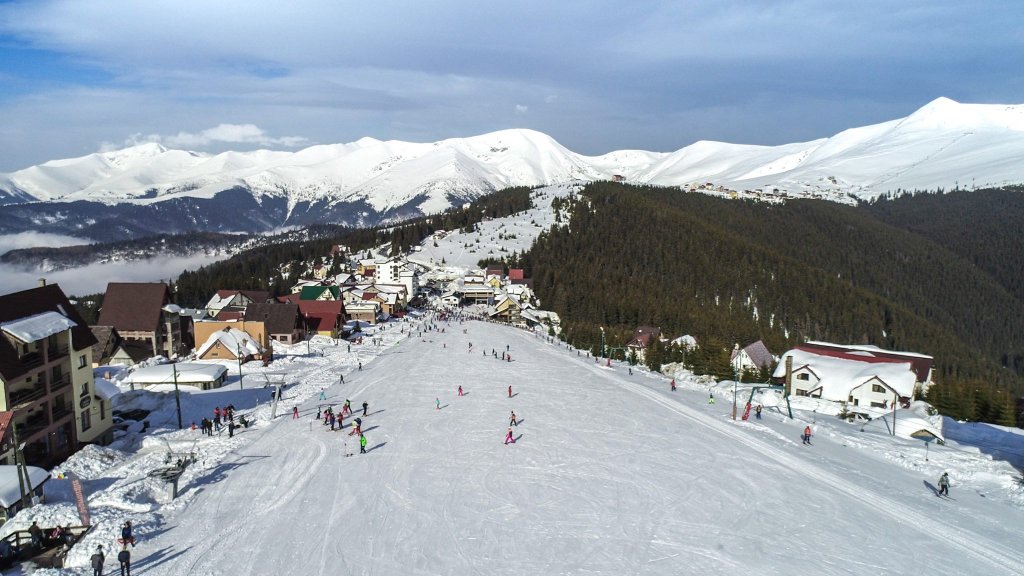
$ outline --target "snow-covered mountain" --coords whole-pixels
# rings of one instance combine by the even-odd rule
[[[162,232],[193,230],[259,230],[285,225],[325,221],[362,225],[438,212],[508,186],[536,186],[576,180],[610,179],[618,175],[631,182],[705,189],[764,192],[781,196],[812,196],[847,202],[899,190],[926,190],[996,186],[1024,182],[1024,106],[962,104],[941,97],[903,119],[847,130],[829,138],[779,146],[757,146],[701,141],[671,153],[624,150],[593,157],[576,154],[546,135],[532,130],[516,129],[430,143],[414,143],[364,138],[352,143],[313,146],[296,152],[269,151],[227,152],[214,155],[169,149],[154,143],[45,163],[0,176],[0,233],[33,230],[44,224],[57,226],[64,232],[95,237],[104,212],[96,206],[132,206],[140,230],[120,229],[117,234],[141,235],[155,210],[142,208],[160,205]],[[234,217],[230,223],[209,214],[229,207]],[[92,202],[90,209],[71,209],[67,203]]]

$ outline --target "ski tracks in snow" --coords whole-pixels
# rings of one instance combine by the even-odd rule
[[[933,537],[941,537],[943,543],[953,547],[995,568],[1000,572],[1015,575],[1024,574],[1024,560],[1014,551],[942,520],[927,516],[895,500],[859,487],[852,487],[836,475],[804,459],[799,458],[752,436],[744,430],[714,419],[676,400],[669,399],[641,384],[615,379],[620,386],[633,393],[646,398],[688,419],[731,438],[791,469],[798,469],[802,473],[872,508],[879,513],[911,526],[926,535]]]

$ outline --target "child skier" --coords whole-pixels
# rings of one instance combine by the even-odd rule
[[[460,384],[458,387],[457,394],[458,396],[462,396],[464,395],[463,390],[463,388]]]
[[[360,441],[359,439],[360,447],[360,451],[361,455],[366,453],[366,449],[367,441],[364,435],[360,434]]]
[[[674,378],[673,378],[670,383],[670,390],[672,391],[676,391],[677,388],[676,383]]]
[[[514,412],[514,411],[511,412],[510,421],[510,426],[517,426],[518,424],[516,416]]]
[[[941,476],[938,481],[939,489],[938,496],[949,496],[949,483],[948,472],[944,472]]]
[[[715,404],[715,399],[713,393],[709,393],[708,405],[709,404]]]
[[[346,399],[341,412],[343,416],[347,414],[351,414],[351,403],[349,399]]]
[[[805,427],[803,434],[803,444],[807,445],[811,445],[810,439],[812,435],[812,431],[809,425]]]
[[[507,435],[506,435],[504,444],[506,445],[511,442],[511,443],[515,443],[515,440],[513,436],[512,429],[508,427]]]
[[[298,419],[299,417],[299,411],[297,406],[293,407],[293,413],[292,411],[293,417],[293,419]]]

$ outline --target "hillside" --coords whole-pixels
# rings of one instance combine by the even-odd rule
[[[35,230],[43,221],[56,232],[104,241],[158,234],[196,231],[261,232],[285,226],[331,223],[348,226],[371,226],[444,211],[506,187],[548,185],[561,182],[624,179],[629,182],[700,189],[709,193],[772,198],[823,198],[848,204],[898,191],[969,189],[1024,183],[1024,169],[1017,160],[1024,152],[1024,106],[961,104],[941,97],[902,119],[847,130],[826,139],[776,146],[756,146],[701,141],[671,153],[623,150],[592,157],[575,154],[545,134],[521,128],[424,144],[364,138],[352,143],[313,146],[296,152],[258,151],[211,154],[169,149],[154,143],[49,162],[0,176],[0,234]]]
[[[520,261],[534,277],[536,291],[542,302],[561,316],[566,341],[596,351],[600,326],[606,327],[614,346],[623,346],[638,325],[660,326],[670,337],[691,333],[702,346],[686,360],[700,372],[729,378],[728,353],[735,343],[745,344],[762,338],[776,354],[807,339],[873,344],[886,348],[917,351],[935,356],[937,388],[964,392],[939,405],[944,412],[961,418],[1015,422],[1009,390],[1018,395],[1023,388],[1019,364],[1004,362],[1024,351],[1024,342],[1014,320],[1024,313],[1024,303],[1003,283],[960,255],[922,235],[885,223],[866,210],[830,203],[795,201],[780,205],[719,199],[700,194],[681,194],[665,189],[598,183],[588,185],[570,205],[569,224],[546,231]],[[980,200],[972,211],[960,201],[958,215],[978,225],[966,238],[1018,237],[1018,229],[984,226],[976,216],[989,210]],[[652,366],[682,359],[680,350],[655,350],[649,359]],[[932,196],[926,201],[942,203],[944,196]],[[991,194],[1015,195],[1011,190]],[[1014,246],[1012,240],[995,246]]]
[[[927,462],[921,443],[802,412],[792,422],[770,407],[763,420],[729,421],[730,398],[725,389],[711,389],[720,402],[708,405],[709,388],[680,375],[678,392],[668,392],[667,378],[618,365],[608,368],[537,335],[491,323],[410,319],[373,332],[383,345],[337,346],[325,338],[287,351],[271,368],[245,366],[246,388],[239,391],[236,377],[225,389],[181,394],[186,422],[230,402],[257,421],[255,427],[209,437],[174,429],[173,394],[125,391],[118,405],[152,408],[150,432],[129,432],[112,447],[87,449],[59,469],[83,478],[96,527],[71,553],[72,568],[58,573],[80,573],[96,544],[110,545],[121,522],[131,518],[140,542],[131,552],[136,569],[152,575],[377,573],[382,574],[612,574],[751,573],[840,575],[872,573],[1019,574],[1024,565],[1017,543],[1021,496],[1008,463],[985,456],[997,431],[976,429],[961,442],[932,447]],[[314,419],[319,405],[339,403],[370,404],[363,422],[368,452],[360,455],[348,430],[333,433]],[[200,460],[185,471],[178,500],[162,501],[163,486],[144,474],[161,463],[168,446],[196,450]],[[5,531],[39,517],[43,525],[73,520],[76,509],[56,479],[46,504],[17,517]],[[277,419],[271,421],[266,389],[251,388],[261,371],[286,372],[290,385]],[[932,488],[941,471],[950,471],[952,500],[935,498]],[[519,417],[515,444],[503,445],[511,410]],[[814,428],[813,446],[802,446],[796,438],[806,424]],[[490,349],[507,349],[514,360],[505,362],[490,356]]]

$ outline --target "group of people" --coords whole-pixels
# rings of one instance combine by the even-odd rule
[[[323,426],[330,426],[330,431],[341,430],[344,428],[344,416],[353,414],[350,400],[346,399],[339,414],[335,414],[332,406],[328,406],[326,410],[318,409],[316,416],[317,420],[323,420]],[[365,454],[366,450],[367,442],[366,438],[362,431],[362,418],[357,417],[353,419],[352,429],[349,434],[350,436],[355,435],[359,437],[360,453]],[[362,417],[368,416],[368,401],[363,401],[361,405],[362,409]]]
[[[98,545],[96,550],[90,558],[90,564],[93,570],[93,576],[102,576],[105,559],[105,555],[103,551],[102,545]],[[125,548],[118,552],[117,559],[119,564],[121,576],[131,576],[130,571],[131,553]]]

